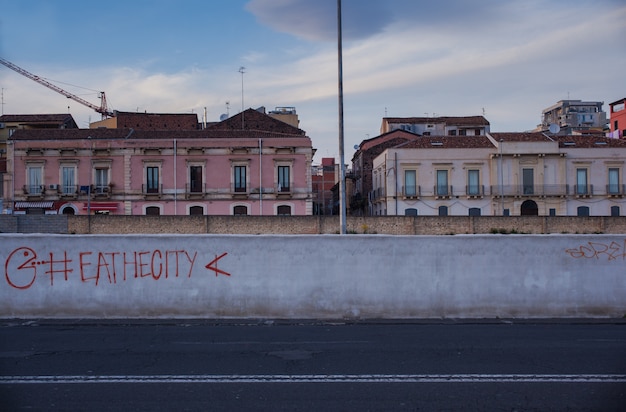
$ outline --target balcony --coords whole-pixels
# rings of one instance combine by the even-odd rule
[[[453,187],[450,185],[436,185],[433,190],[435,195],[436,199],[448,199],[452,197],[453,191]]]
[[[153,184],[149,185],[143,184],[142,187],[142,193],[145,199],[152,198],[150,199],[160,198],[163,192],[162,187],[162,185],[155,185]]]
[[[77,185],[56,185],[55,189],[56,189],[59,197],[65,199],[76,199],[78,196],[79,190],[79,186]]]
[[[414,185],[409,185],[407,186],[402,186],[401,193],[402,198],[406,200],[415,199],[419,199],[421,193],[421,189],[420,186]]]
[[[569,194],[568,185],[495,185],[490,187],[491,195],[495,197],[564,197]]]
[[[205,195],[206,189],[206,184],[202,183],[192,183],[190,184],[186,184],[185,189],[185,198],[190,200],[195,199],[203,199]]]
[[[275,192],[277,196],[284,195],[290,196],[292,194],[291,187],[288,185],[283,185],[285,184],[278,183],[275,187]]]
[[[610,184],[606,186],[606,190],[607,196],[612,197],[623,197],[626,192],[626,188],[625,185],[615,184]]]
[[[484,186],[482,185],[469,185],[465,187],[465,192],[468,199],[475,198],[483,198],[484,196]]]
[[[576,184],[574,185],[573,186],[573,191],[576,197],[579,198],[588,198],[593,196],[593,185],[583,184]]]
[[[386,197],[386,192],[385,188],[381,187],[381,188],[374,189],[374,190],[370,192],[370,201],[374,203],[385,201]]]
[[[234,199],[235,198],[247,198],[249,194],[249,192],[248,188],[245,184],[237,184],[233,183],[232,185],[231,183],[230,191]]]
[[[111,185],[93,185],[91,189],[91,194],[92,198],[105,199],[106,199],[110,198],[111,194]]]
[[[24,185],[23,188],[23,192],[25,196],[29,199],[43,199],[43,198],[45,194],[45,186],[41,185]]]

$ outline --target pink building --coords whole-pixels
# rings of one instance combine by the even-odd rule
[[[124,129],[17,130],[7,144],[7,172],[4,178],[5,200],[3,208],[14,213],[56,213],[73,214],[104,213],[128,215],[190,215],[194,214],[215,215],[312,215],[312,200],[311,165],[314,152],[310,138],[301,130],[254,110],[249,109],[220,123],[212,124],[204,130],[161,131]]]

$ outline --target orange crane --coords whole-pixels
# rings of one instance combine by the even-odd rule
[[[31,73],[4,59],[0,58],[0,64],[5,66],[30,79],[59,93],[66,97],[92,109],[101,114],[103,119],[107,117],[115,117],[115,112],[109,109],[107,106],[106,96],[104,91],[99,92],[99,97],[101,102],[100,106],[95,105],[61,88]]]

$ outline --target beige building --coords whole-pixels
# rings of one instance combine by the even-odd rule
[[[624,163],[626,159],[626,141],[607,138],[601,135],[587,136],[550,136],[543,133],[495,133],[464,139],[447,136],[433,136],[417,137],[410,141],[385,150],[373,162],[373,189],[369,196],[375,215],[512,215],[573,216],[579,215],[612,216],[624,215]]]

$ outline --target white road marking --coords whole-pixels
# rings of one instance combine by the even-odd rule
[[[139,383],[549,383],[626,383],[626,375],[612,374],[566,374],[562,375],[522,374],[411,374],[404,375],[393,374],[372,374],[368,375],[84,375],[0,376],[0,384],[62,384]]]

